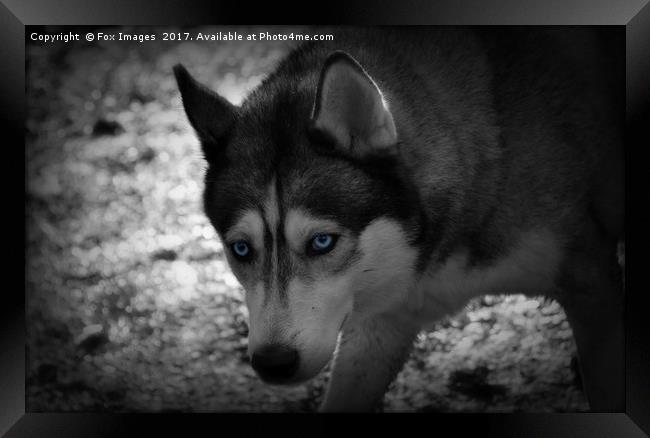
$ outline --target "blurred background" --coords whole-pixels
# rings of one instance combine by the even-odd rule
[[[289,41],[233,42],[161,41],[161,32],[302,32],[301,28],[225,28],[220,26],[193,29],[128,27],[100,29],[108,33],[157,34],[156,41],[132,42],[119,41],[85,42],[85,28],[28,28],[26,32],[78,32],[83,41],[64,43],[27,42],[26,215],[27,411],[314,411],[322,398],[328,370],[307,384],[289,388],[266,386],[254,375],[247,358],[247,316],[242,290],[228,268],[220,241],[200,209],[204,167],[197,142],[183,111],[171,67],[179,61],[197,78],[237,105],[296,43]],[[385,397],[383,411],[555,412],[588,410],[580,385],[572,334],[561,308],[554,301],[516,296],[489,296],[471,302],[463,312],[437,324],[436,330],[419,335],[411,357]]]

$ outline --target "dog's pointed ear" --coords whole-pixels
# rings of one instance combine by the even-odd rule
[[[335,143],[341,150],[358,158],[395,154],[397,139],[397,135],[393,117],[379,87],[358,62],[345,52],[338,51],[333,53],[327,58],[321,71],[318,87],[312,113],[310,130],[315,134],[324,136]]]
[[[177,63],[173,68],[174,73],[181,95],[183,105],[189,121],[201,141],[205,157],[209,162],[219,152],[218,148],[223,147],[223,141],[235,119],[237,110],[235,106],[219,95],[193,78],[184,66]]]

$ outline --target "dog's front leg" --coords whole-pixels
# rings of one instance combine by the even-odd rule
[[[564,308],[575,338],[584,388],[592,411],[607,412],[620,412],[625,410],[625,342],[624,319],[624,294],[621,268],[614,260],[614,250],[602,257],[606,260],[597,265],[593,255],[572,261],[573,273],[564,276],[566,292],[560,300]]]
[[[413,341],[420,328],[403,315],[384,314],[370,317],[353,312],[348,318],[343,328],[325,400],[320,409],[321,412],[334,412],[373,411],[382,400],[385,391],[402,367],[410,352]]]

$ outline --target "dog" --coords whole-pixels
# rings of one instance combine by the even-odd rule
[[[409,355],[415,335],[443,317],[460,311],[470,299],[486,294],[519,293],[550,296],[563,306],[575,337],[584,386],[592,411],[624,410],[624,287],[615,249],[624,236],[624,179],[622,66],[620,33],[590,28],[349,28],[336,30],[334,41],[305,43],[294,49],[238,107],[197,81],[180,63],[173,68],[186,114],[199,139],[206,162],[204,210],[224,244],[228,264],[243,287],[249,314],[249,352],[252,366],[263,380],[272,384],[295,384],[315,377],[334,356],[332,371],[321,412],[373,411]]]

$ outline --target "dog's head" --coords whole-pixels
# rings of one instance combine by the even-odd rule
[[[415,195],[396,167],[398,134],[386,99],[375,82],[352,57],[337,51],[316,68],[298,76],[285,64],[237,107],[193,79],[180,64],[174,70],[188,118],[200,139],[208,166],[204,196],[205,211],[223,241],[230,267],[244,288],[250,317],[249,346],[253,366],[264,380],[277,383],[299,382],[315,376],[332,356],[340,330],[348,314],[358,306],[364,306],[364,312],[378,311],[402,298],[418,256],[413,246],[419,232]]]

